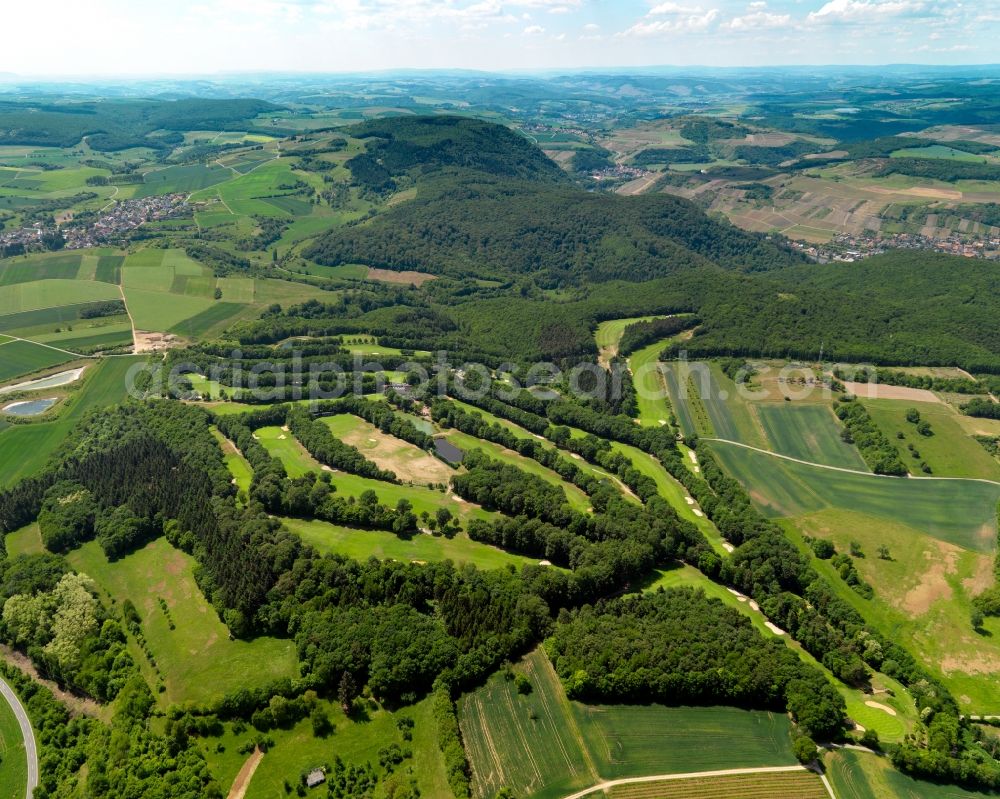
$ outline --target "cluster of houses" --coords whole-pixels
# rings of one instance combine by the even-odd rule
[[[932,251],[967,257],[983,258],[989,260],[1000,260],[1000,236],[984,237],[972,239],[958,235],[939,237],[929,237],[918,234],[907,233],[885,234],[869,232],[861,234],[839,234],[826,244],[814,244],[794,240],[791,245],[814,260],[823,263],[834,261],[852,262],[894,249],[906,249]]]
[[[55,228],[39,223],[7,231],[0,231],[0,250],[18,247],[25,251],[51,248],[51,240],[62,237],[61,246],[67,249],[79,249],[98,246],[117,240],[147,222],[167,219],[185,213],[188,204],[186,194],[163,194],[144,198],[116,201],[107,212],[99,214],[95,221],[77,224],[70,220]]]

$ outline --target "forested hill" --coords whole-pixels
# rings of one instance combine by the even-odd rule
[[[568,182],[568,178],[557,165],[521,135],[504,126],[472,118],[449,116],[421,116],[417,117],[393,117],[368,121],[349,129],[353,136],[367,140],[366,154],[348,162],[357,180],[359,159],[366,157],[375,161],[393,178],[413,171],[423,174],[445,167],[474,170],[500,176],[523,178],[552,183]]]
[[[395,207],[365,224],[338,229],[319,239],[306,255],[322,264],[359,263],[395,270],[417,270],[457,277],[506,278],[530,273],[541,287],[550,288],[587,282],[620,279],[639,281],[663,277],[682,268],[715,264],[743,271],[761,271],[797,263],[799,257],[761,235],[743,232],[725,222],[711,220],[691,202],[664,195],[628,197],[592,193],[573,187],[449,173],[421,186],[416,200]]]

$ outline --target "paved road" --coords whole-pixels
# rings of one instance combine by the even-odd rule
[[[10,705],[18,721],[24,741],[27,760],[27,778],[26,799],[32,799],[33,793],[39,782],[37,748],[34,733],[28,716],[19,699],[7,682],[0,678],[0,692]]]
[[[710,771],[625,778],[605,781],[563,798],[564,799],[580,799],[594,793],[614,787],[623,785],[718,777],[759,774],[781,773],[807,771],[802,765],[788,766],[748,768]],[[832,797],[832,789],[824,779],[825,786]]]

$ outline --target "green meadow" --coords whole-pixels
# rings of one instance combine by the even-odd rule
[[[211,701],[237,689],[265,685],[280,677],[297,676],[297,661],[292,641],[261,637],[250,641],[234,640],[195,582],[193,558],[177,549],[161,538],[113,563],[109,562],[97,542],[87,543],[67,556],[75,569],[92,577],[109,598],[118,603],[131,599],[142,620],[142,630],[155,659],[155,670],[140,651],[133,652],[149,683],[154,686],[161,681],[165,687],[164,701],[170,703]],[[161,609],[161,599],[169,609],[169,616]]]

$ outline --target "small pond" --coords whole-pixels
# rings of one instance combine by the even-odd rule
[[[434,444],[435,450],[440,457],[452,464],[460,464],[464,457],[464,451],[460,449],[444,438],[434,438]]]
[[[54,405],[58,400],[58,398],[47,398],[43,399],[28,400],[11,403],[3,407],[3,413],[19,416],[35,416],[43,413]]]

